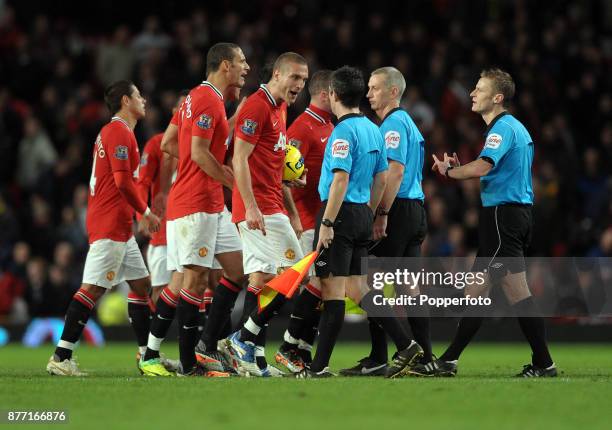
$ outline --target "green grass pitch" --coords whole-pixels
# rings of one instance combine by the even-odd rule
[[[250,378],[215,379],[199,378],[148,378],[139,376],[134,363],[135,348],[129,344],[114,343],[100,349],[81,347],[76,352],[82,369],[91,372],[88,378],[65,378],[46,375],[44,368],[53,348],[27,349],[15,344],[0,348],[0,410],[68,410],[69,423],[51,428],[106,429],[172,429],[204,428],[311,430],[327,428],[342,429],[491,429],[609,429],[612,423],[612,345],[554,344],[551,349],[562,374],[557,379],[523,380],[510,378],[528,360],[528,346],[521,344],[473,344],[464,352],[456,378],[387,380],[376,378],[338,378],[323,380],[262,379]],[[332,368],[336,370],[349,365],[366,354],[367,345],[339,343],[332,358]],[[164,344],[164,350],[170,356],[177,356],[177,344]],[[270,361],[274,349],[271,344],[267,349]],[[439,344],[434,350],[439,352],[443,347]],[[38,424],[32,428],[49,427]]]

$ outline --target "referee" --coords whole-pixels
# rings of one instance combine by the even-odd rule
[[[360,294],[367,282],[360,261],[367,256],[367,248],[372,235],[373,211],[379,204],[385,188],[388,165],[384,141],[377,126],[359,112],[359,104],[365,92],[365,83],[360,70],[345,66],[332,73],[329,93],[331,109],[338,119],[338,123],[328,140],[325,151],[318,190],[323,204],[318,216],[314,239],[317,251],[323,251],[316,265],[316,274],[321,280],[323,306],[319,328],[320,338],[311,366],[296,374],[298,378],[328,377],[333,375],[328,369],[329,361],[344,319],[345,295],[355,291],[359,301],[367,296]],[[386,376],[391,377],[401,376],[422,354],[422,348],[406,337],[397,318],[387,317],[376,320],[395,341],[398,351]]]
[[[393,67],[384,67],[372,71],[369,81],[367,97],[373,110],[382,121],[380,131],[385,143],[389,166],[387,184],[381,202],[378,207],[373,227],[373,239],[380,241],[370,252],[379,257],[419,257],[421,253],[421,246],[427,231],[426,213],[424,207],[424,194],[421,186],[424,157],[424,138],[408,113],[400,107],[400,102],[406,87],[406,82],[401,72]],[[340,374],[346,376],[373,376],[384,375],[387,364],[387,344],[384,330],[370,318],[368,318],[372,345],[370,355],[360,360],[356,366],[341,370]],[[425,316],[419,317],[413,314],[407,318],[415,339],[424,350],[424,355],[419,366],[412,367],[411,372],[426,376],[434,375],[434,370],[429,331],[429,318]],[[418,289],[410,290],[410,294],[418,294]]]
[[[507,112],[505,104],[514,95],[515,85],[510,75],[498,68],[482,71],[476,87],[470,95],[472,99],[472,111],[480,114],[487,125],[484,147],[478,159],[461,167],[456,156],[450,157],[445,153],[442,161],[434,155],[433,169],[441,175],[458,180],[480,178],[482,207],[480,214],[479,231],[479,246],[473,272],[488,272],[489,281],[487,286],[474,294],[466,288],[465,294],[476,295],[488,295],[489,285],[499,282],[508,300],[518,317],[519,324],[532,349],[532,362],[524,366],[518,377],[553,377],[558,375],[546,344],[544,319],[536,315],[537,311],[526,281],[524,251],[528,246],[531,238],[533,196],[531,170],[534,153],[534,145],[530,135],[521,122]],[[456,375],[459,356],[481,326],[483,317],[464,317],[460,320],[454,340],[441,357],[433,363],[443,373],[450,376]]]

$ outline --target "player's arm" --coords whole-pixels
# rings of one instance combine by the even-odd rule
[[[494,166],[494,161],[490,158],[486,156],[477,159],[465,165],[461,166],[456,153],[451,158],[445,152],[442,160],[437,158],[435,154],[433,154],[434,163],[432,167],[433,172],[437,171],[440,175],[459,180],[478,178],[485,176],[489,173]]]
[[[291,225],[295,232],[298,239],[300,238],[303,232],[303,229],[297,208],[293,199],[292,194],[290,188],[283,184],[282,188],[285,208],[287,209]]]
[[[192,136],[191,145],[191,159],[209,176],[219,182],[226,187],[231,189],[233,186],[233,182],[234,178],[230,169],[224,169],[222,165],[214,156],[210,151],[211,140],[196,136]]]
[[[160,145],[162,152],[163,152],[173,157],[178,159],[179,155],[178,146],[178,126],[172,122],[167,126],[165,131]]]
[[[245,207],[247,227],[250,229],[260,229],[264,235],[266,234],[263,216],[259,209],[253,192],[251,176],[249,168],[248,160],[256,146],[240,138],[236,137],[234,145],[234,153],[232,163],[234,172],[235,182]]]
[[[402,163],[393,160],[389,160],[389,167],[387,175],[387,180],[382,197],[381,202],[378,207],[385,211],[389,210],[395,199],[399,190],[404,175],[405,167]],[[370,206],[374,208],[377,206]]]

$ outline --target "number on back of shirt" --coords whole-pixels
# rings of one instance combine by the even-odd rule
[[[95,175],[96,174],[96,170],[97,158],[105,158],[105,152],[103,148],[101,136],[100,133],[97,137],[95,144],[95,148],[93,160],[92,171],[89,183],[90,193],[91,197],[95,195],[95,188],[97,179]]]

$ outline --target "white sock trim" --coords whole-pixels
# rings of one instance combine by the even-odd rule
[[[76,344],[64,340],[60,340],[57,345],[57,347],[58,347],[70,350],[74,350]]]
[[[152,350],[157,351],[159,351],[164,338],[158,338],[153,335],[150,333],[148,338],[147,347]]]
[[[146,353],[147,347],[148,346],[138,346],[139,353],[142,355],[144,355]]]
[[[306,342],[302,340],[299,340],[298,347],[298,349],[300,349],[308,351],[312,351],[313,347],[313,345],[309,344]]]
[[[299,340],[291,336],[288,330],[286,330],[283,337],[284,341],[291,344],[296,345],[299,343]]]
[[[254,323],[251,317],[249,317],[249,318],[244,325],[244,328],[255,335],[257,335],[260,333],[261,329],[258,325]]]

